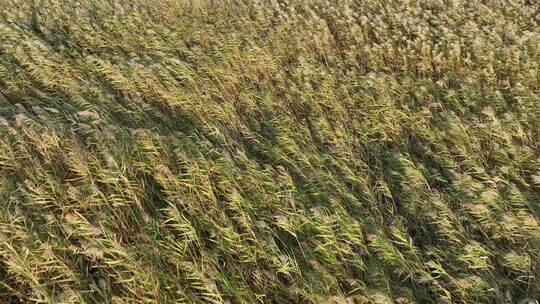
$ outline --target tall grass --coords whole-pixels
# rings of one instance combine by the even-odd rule
[[[93,1],[22,0],[0,2],[0,303],[533,303],[540,298],[540,21],[537,1],[462,0],[394,1],[364,0],[314,1],[171,1],[165,0]]]

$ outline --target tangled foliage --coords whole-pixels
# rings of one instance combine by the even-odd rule
[[[295,1],[269,0],[204,1],[164,0],[24,0],[0,2],[0,303],[434,303],[528,303],[540,298],[540,6],[537,0],[381,0]]]

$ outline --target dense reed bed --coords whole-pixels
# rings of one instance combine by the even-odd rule
[[[540,14],[538,1],[464,0],[215,1],[113,0],[63,1],[0,1],[0,303],[533,303],[540,298]]]

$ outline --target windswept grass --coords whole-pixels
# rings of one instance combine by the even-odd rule
[[[95,0],[90,1],[24,0],[0,2],[0,303],[533,303],[540,298],[540,6],[537,0],[439,0],[239,1]]]

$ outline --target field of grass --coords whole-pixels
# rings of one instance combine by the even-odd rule
[[[173,0],[8,0],[0,2],[0,303],[538,303],[540,293],[540,3],[536,0],[341,0],[334,1],[270,0],[201,1]]]

